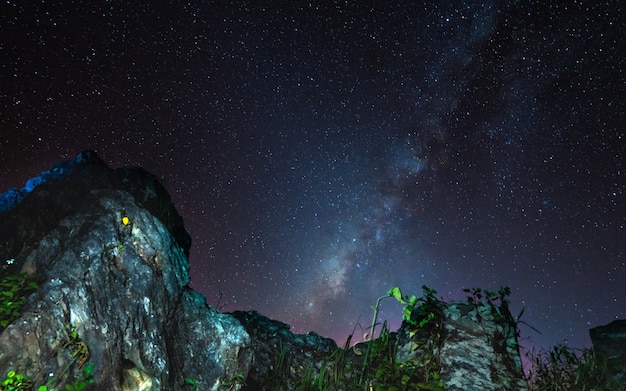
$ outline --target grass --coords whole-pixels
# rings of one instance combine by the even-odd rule
[[[527,378],[529,391],[613,391],[626,390],[626,386],[618,384],[615,380],[611,378],[606,358],[597,356],[592,348],[580,349],[570,348],[561,343],[555,346],[549,351],[527,354],[531,364]]]
[[[437,353],[441,342],[443,309],[442,302],[436,299],[434,290],[423,286],[424,294],[421,298],[404,296],[397,286],[376,301],[372,323],[369,332],[370,340],[350,347],[353,334],[349,336],[345,346],[336,350],[322,365],[319,375],[315,376],[311,369],[307,370],[300,382],[296,384],[295,391],[331,391],[335,390],[378,391],[423,390],[443,391],[445,386],[439,375],[440,367]],[[397,360],[399,338],[395,333],[391,333],[387,323],[383,323],[378,338],[371,338],[376,330],[378,312],[380,301],[387,298],[394,298],[403,306],[403,319],[409,324],[409,350],[413,353],[408,360]]]
[[[379,304],[382,299],[393,297],[404,306],[402,319],[408,323],[412,356],[404,362],[397,359],[397,340],[384,322],[378,339],[368,341],[366,350],[359,345],[350,348],[349,343],[330,357],[328,366],[323,364],[322,368],[331,368],[331,373],[322,372],[316,377],[309,369],[295,390],[300,391],[321,391],[344,390],[357,391],[446,390],[445,384],[441,379],[438,352],[442,339],[442,302],[437,299],[435,291],[424,286],[422,298],[403,296],[398,288],[394,288],[376,301],[370,335],[372,335],[376,325]],[[592,349],[571,349],[559,344],[547,352],[532,355],[530,372],[526,379],[529,391],[615,391],[626,390],[625,386],[618,384],[610,378],[606,359],[596,356]],[[508,310],[510,289],[505,287],[496,292],[474,289],[464,290],[469,294],[467,299],[470,304],[491,307],[495,321],[512,321],[519,325],[523,310],[515,319],[502,310]],[[364,356],[360,367],[356,368],[355,360],[348,359],[350,349]],[[508,320],[494,315],[509,316]]]

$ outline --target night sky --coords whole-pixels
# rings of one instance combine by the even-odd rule
[[[445,300],[465,298],[462,288],[511,286],[513,315],[525,308],[523,320],[542,332],[542,336],[522,324],[522,346],[547,348],[565,339],[571,347],[589,346],[588,329],[626,316],[626,138],[625,11],[620,1],[481,2],[335,1],[232,2],[94,1],[8,1],[0,6],[0,191],[25,185],[26,180],[85,149],[94,149],[110,166],[139,165],[156,175],[170,192],[193,240],[190,259],[193,286],[223,311],[255,309],[269,317],[291,324],[293,332],[315,331],[342,343],[358,322],[364,328],[370,324],[375,299],[397,285],[407,294],[420,295],[422,284],[435,289]],[[402,307],[390,300],[383,302],[382,317],[398,328]]]

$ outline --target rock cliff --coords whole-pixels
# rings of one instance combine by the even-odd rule
[[[63,163],[32,181],[26,188],[12,192],[11,208],[0,215],[0,241],[5,275],[22,271],[38,277],[38,287],[27,298],[10,323],[0,329],[0,373],[16,372],[24,375],[32,385],[65,390],[82,382],[92,384],[92,389],[113,390],[180,390],[193,383],[203,390],[215,389],[248,370],[251,356],[249,335],[233,317],[221,314],[205,304],[204,298],[187,287],[189,280],[187,257],[190,239],[167,193],[153,176],[138,168],[110,169],[92,152],[83,152],[72,161]]]
[[[444,382],[447,390],[526,390],[517,343],[517,329],[505,301],[442,303],[428,291],[415,304],[397,333],[384,328],[380,338],[340,349],[333,341],[315,334],[293,335],[286,324],[271,320],[253,311],[222,314],[206,304],[203,297],[189,288],[189,236],[167,192],[152,175],[139,168],[110,169],[95,153],[86,151],[29,181],[23,189],[11,189],[0,197],[0,269],[3,297],[0,318],[0,377],[32,387],[47,386],[47,390],[78,390],[86,386],[93,390],[276,390],[369,389],[399,385],[412,389],[442,389]]]

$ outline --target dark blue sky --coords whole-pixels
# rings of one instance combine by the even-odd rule
[[[525,307],[524,320],[544,334],[522,327],[523,345],[549,347],[564,339],[572,346],[589,345],[588,329],[626,316],[626,221],[624,163],[626,82],[624,61],[626,28],[621,3],[608,1],[587,5],[553,2],[549,5],[530,2],[451,2],[445,5],[401,2],[272,2],[264,6],[249,2],[117,3],[60,1],[49,4],[4,3],[1,7],[0,68],[0,188],[21,187],[27,179],[84,149],[94,149],[110,166],[139,165],[156,174],[171,193],[193,239],[191,255],[192,285],[225,310],[252,309],[292,325],[295,332],[313,331],[343,341],[356,324],[369,325],[373,302],[395,285],[408,294],[419,294],[424,283],[447,299],[463,298],[462,288],[511,286],[514,313]],[[385,302],[382,316],[398,326],[402,307]]]

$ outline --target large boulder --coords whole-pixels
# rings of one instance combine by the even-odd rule
[[[488,391],[505,390],[525,391],[528,387],[524,374],[519,350],[517,325],[509,310],[508,303],[509,288],[502,288],[498,293],[476,294],[467,301],[455,301],[447,303],[436,299],[433,292],[425,288],[422,304],[412,312],[412,322],[404,322],[398,333],[399,337],[398,361],[403,362],[410,361],[419,363],[425,361],[432,371],[437,369],[447,391],[476,390]]]
[[[523,371],[519,350],[517,326],[506,309],[486,304],[478,305],[465,302],[450,302],[445,309],[444,327],[447,337],[441,346],[442,377],[446,383],[446,390],[481,390],[485,391],[508,390],[526,390],[527,386]]]
[[[626,320],[616,320],[606,325],[597,327],[590,329],[590,335],[595,353],[597,357],[606,361],[610,377],[618,384],[626,384]]]
[[[6,267],[0,268],[4,275],[20,271],[38,277],[38,286],[6,326],[0,328],[0,374],[4,375],[12,371],[22,375],[34,386],[47,385],[49,389],[69,389],[81,382],[93,382],[91,390],[183,390],[193,386],[203,390],[213,390],[248,373],[252,357],[249,334],[233,316],[221,314],[205,304],[204,298],[189,288],[189,237],[167,193],[153,176],[140,169],[111,170],[93,152],[84,152],[72,161],[63,163],[30,183],[36,185],[21,190],[10,208],[0,213],[0,242],[5,244],[0,255]],[[233,384],[231,389],[239,389],[242,384]]]

